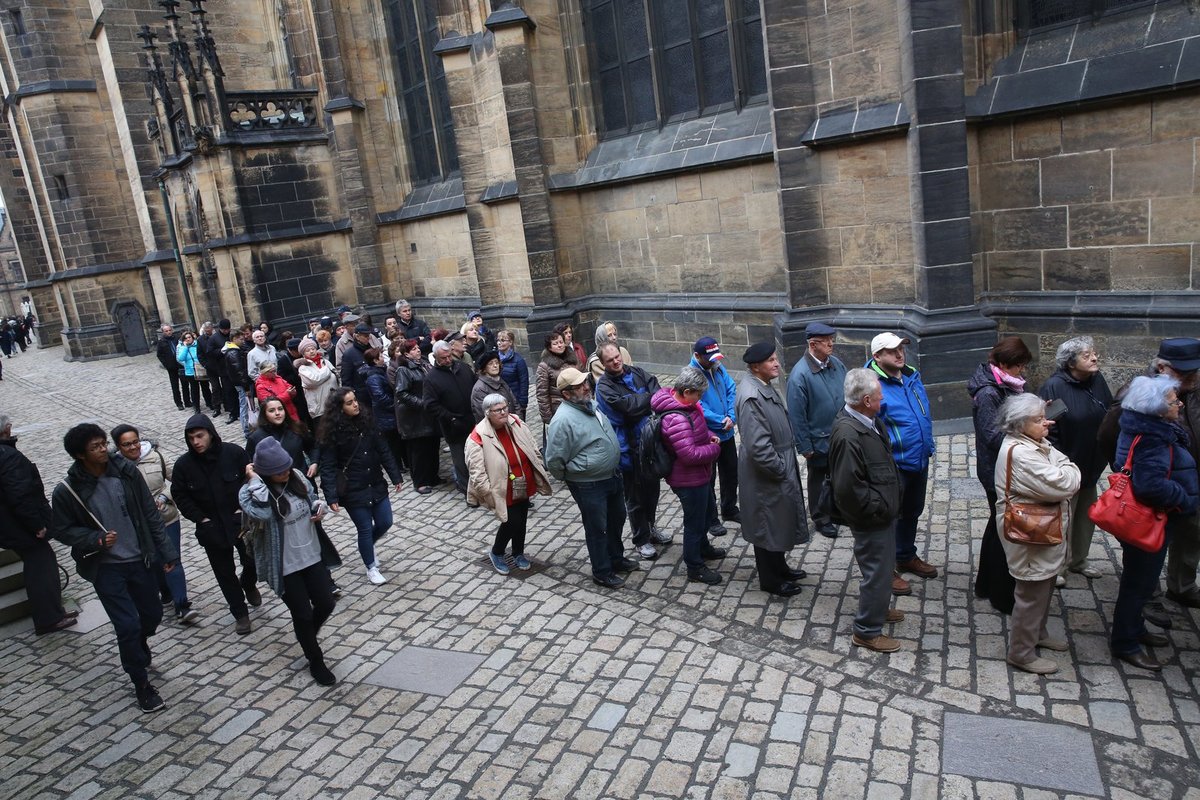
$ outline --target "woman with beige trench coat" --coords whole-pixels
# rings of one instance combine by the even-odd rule
[[[1070,515],[1069,500],[1080,488],[1080,470],[1068,457],[1050,445],[1047,435],[1052,424],[1045,416],[1045,401],[1035,395],[1022,393],[1007,397],[997,413],[997,427],[1005,434],[995,466],[996,524],[1011,574],[1016,582],[1014,607],[1010,620],[1008,663],[1022,670],[1037,674],[1050,674],[1058,670],[1058,664],[1051,659],[1039,657],[1036,648],[1058,651],[1067,651],[1067,642],[1049,637],[1046,621],[1056,578],[1065,563],[1069,545]],[[1057,545],[1035,546],[1010,542],[1004,534],[1004,516],[1008,499],[1015,503],[1058,504],[1062,515],[1063,542]]]
[[[474,427],[465,444],[465,457],[468,469],[467,502],[471,505],[482,505],[492,510],[500,522],[489,557],[494,569],[502,575],[509,575],[510,569],[505,557],[506,549],[511,542],[513,566],[521,570],[531,569],[531,563],[524,554],[525,537],[530,496],[535,493],[548,495],[552,493],[549,477],[543,463],[541,454],[527,425],[518,417],[506,398],[497,392],[484,397],[481,404],[485,417]]]
[[[743,356],[749,370],[737,387],[737,424],[741,441],[738,463],[739,498],[742,537],[753,545],[761,590],[780,596],[792,596],[802,591],[798,581],[807,576],[803,570],[789,568],[784,555],[797,545],[807,542],[810,537],[792,430],[783,401],[771,383],[780,373],[781,369],[773,344],[762,342],[749,346]]]

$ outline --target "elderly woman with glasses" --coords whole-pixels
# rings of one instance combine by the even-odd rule
[[[1091,336],[1069,338],[1059,346],[1056,355],[1058,369],[1039,390],[1038,395],[1047,401],[1060,399],[1067,405],[1067,411],[1056,419],[1049,436],[1050,442],[1076,465],[1081,473],[1081,490],[1071,499],[1070,551],[1063,570],[1081,574],[1090,580],[1101,576],[1101,571],[1086,564],[1095,529],[1086,512],[1097,496],[1097,483],[1106,465],[1103,452],[1096,445],[1099,428],[1113,400],[1112,394],[1099,367],[1099,359]]]
[[[1065,652],[1068,643],[1050,636],[1045,626],[1054,584],[1066,556],[1071,497],[1079,490],[1080,470],[1067,456],[1052,447],[1047,438],[1052,422],[1045,417],[1046,402],[1035,395],[1022,393],[1008,397],[999,409],[995,422],[1004,435],[995,464],[994,489],[996,497],[995,526],[1003,532],[1005,511],[1009,502],[1058,506],[1065,540],[1056,545],[1031,545],[1014,542],[1002,535],[1001,540],[1009,570],[1016,583],[1015,600],[1009,625],[1008,663],[1022,670],[1036,674],[1050,674],[1059,670],[1056,661],[1037,656],[1037,648]]]
[[[503,394],[493,393],[483,397],[484,418],[475,426],[464,445],[468,471],[467,501],[472,505],[482,505],[492,510],[500,522],[489,556],[491,564],[498,573],[508,576],[510,568],[505,556],[510,543],[513,565],[520,570],[530,570],[531,563],[524,553],[529,499],[532,493],[551,494],[552,488],[537,445],[527,425],[514,414],[509,400]]]
[[[1116,658],[1141,669],[1159,671],[1162,665],[1143,646],[1163,647],[1168,644],[1167,636],[1148,632],[1144,624],[1143,608],[1157,587],[1170,540],[1191,525],[1200,500],[1200,485],[1197,478],[1196,462],[1189,449],[1187,435],[1178,424],[1182,403],[1177,396],[1179,382],[1165,374],[1154,377],[1140,376],[1132,381],[1121,403],[1120,431],[1112,469],[1121,470],[1132,448],[1131,485],[1135,498],[1143,504],[1168,512],[1164,544],[1153,553],[1122,543],[1122,571],[1110,635],[1110,649]]]

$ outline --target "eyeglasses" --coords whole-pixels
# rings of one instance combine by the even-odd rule
[[[489,409],[487,413],[492,414],[507,414],[509,410],[507,406],[497,407]]]
[[[141,443],[140,439],[134,439],[134,440],[118,443],[118,447],[123,449],[135,447],[140,447]]]

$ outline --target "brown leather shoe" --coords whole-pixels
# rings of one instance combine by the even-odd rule
[[[885,619],[887,623],[897,623],[903,621],[905,618],[905,613],[899,609],[889,608]]]
[[[933,578],[938,576],[938,572],[937,568],[929,564],[919,557],[914,557],[905,561],[897,563],[896,568],[898,572],[906,572],[911,573],[923,578]]]
[[[899,650],[901,646],[899,640],[889,636],[881,634],[872,638],[864,638],[855,633],[852,638],[852,642],[855,646],[859,646],[876,652],[885,653],[890,653]]]
[[[909,582],[902,578],[897,571],[894,575],[892,585],[892,594],[895,596],[904,596],[913,594]]]

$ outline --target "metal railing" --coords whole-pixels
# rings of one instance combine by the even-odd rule
[[[228,132],[272,131],[312,127],[316,125],[317,119],[314,102],[317,95],[317,90],[272,90],[258,91],[226,92],[225,112]]]

